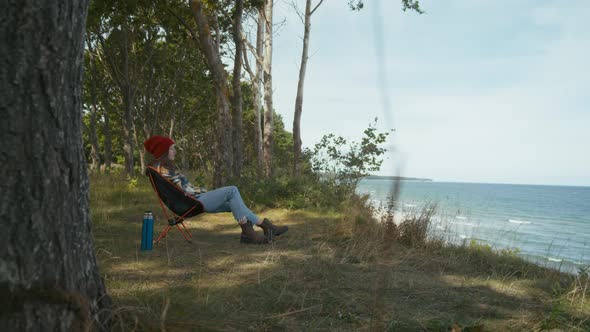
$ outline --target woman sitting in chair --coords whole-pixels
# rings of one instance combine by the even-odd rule
[[[170,138],[162,136],[153,136],[144,142],[144,147],[155,159],[150,166],[154,167],[162,176],[176,185],[188,195],[192,196],[202,204],[206,213],[231,212],[242,230],[240,243],[261,244],[271,242],[274,236],[278,236],[284,233],[288,230],[288,226],[279,226],[273,225],[271,221],[265,218],[261,219],[248,209],[244,203],[236,186],[229,186],[207,191],[203,188],[196,188],[190,183],[185,175],[179,173],[173,162],[176,155],[175,142]],[[264,237],[254,231],[253,224],[263,229]]]

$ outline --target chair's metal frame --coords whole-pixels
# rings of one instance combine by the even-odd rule
[[[195,205],[180,216],[171,209],[165,205],[157,188],[154,181],[153,177],[153,173],[147,172],[150,179],[150,181],[155,192],[163,212],[166,217],[168,223],[162,231],[157,238],[155,242],[156,244],[166,237],[170,230],[175,226],[176,226],[186,240],[190,243],[192,239],[192,234],[189,230],[184,223],[186,216],[193,211],[196,207],[201,207],[201,211],[203,211],[202,203],[196,199],[192,197],[184,195],[195,201]],[[183,191],[172,183],[172,182],[160,175],[157,169],[151,166],[147,167],[152,170],[160,177],[167,182],[177,190],[181,192]],[[173,218],[170,217],[167,211],[168,210],[173,214]]]

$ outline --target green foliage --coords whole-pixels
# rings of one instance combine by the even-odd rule
[[[402,6],[402,10],[405,11],[415,11],[420,14],[423,14],[424,12],[421,8],[419,2],[419,0],[401,0]],[[348,4],[351,10],[358,11],[359,11],[364,8],[364,0],[348,0]]]
[[[349,6],[351,10],[360,11],[363,7],[364,9],[364,2],[361,0],[349,0],[348,3]]]
[[[127,177],[127,187],[128,191],[133,192],[137,190],[138,188],[138,178],[136,177]]]
[[[486,253],[490,253],[493,251],[492,250],[491,246],[487,244],[483,244],[478,242],[474,239],[471,239],[471,240],[469,244],[469,249],[478,252]]]
[[[409,10],[412,11],[412,10],[415,11],[420,14],[422,14],[425,12],[420,8],[419,1],[420,0],[402,0],[402,10],[405,11]]]
[[[498,250],[494,250],[489,244],[481,243],[477,242],[475,239],[471,239],[469,243],[468,248],[474,252],[481,254],[491,254],[493,252],[501,256],[515,257],[519,254],[520,250],[517,248],[506,248]]]
[[[279,207],[295,209],[306,208],[320,208],[337,209],[349,203],[355,195],[356,183],[370,171],[378,170],[386,149],[381,146],[386,140],[388,133],[378,133],[376,127],[376,122],[372,124],[364,131],[364,135],[360,142],[349,142],[343,138],[331,134],[325,135],[321,142],[317,144],[314,150],[308,150],[304,151],[302,164],[303,168],[302,176],[298,178],[291,178],[292,152],[293,143],[291,134],[285,130],[281,117],[278,114],[275,118],[275,142],[274,146],[275,160],[275,176],[270,179],[260,179],[256,176],[254,165],[246,163],[242,178],[233,181],[240,189],[244,193],[243,197],[249,203],[260,207],[275,208]],[[245,119],[253,119],[253,114],[245,113]],[[246,137],[253,137],[253,133],[248,133]]]
[[[340,186],[333,186],[328,183],[320,181],[312,175],[308,175],[297,179],[290,178],[286,176],[279,177],[263,180],[258,180],[253,177],[243,177],[235,183],[239,187],[246,204],[260,208],[283,208],[292,209],[315,208],[337,209],[349,198],[351,193],[345,190]]]
[[[354,189],[360,179],[368,175],[372,171],[378,171],[382,163],[382,157],[387,150],[380,145],[386,142],[389,132],[377,132],[377,117],[374,121],[364,132],[364,135],[360,142],[350,142],[341,136],[337,136],[333,134],[328,134],[323,136],[319,143],[315,145],[312,151],[307,151],[306,154],[311,156],[312,170],[317,173],[323,175],[324,179],[335,182],[336,184],[348,186]]]

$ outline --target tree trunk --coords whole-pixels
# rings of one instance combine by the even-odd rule
[[[228,176],[232,169],[232,127],[226,75],[218,50],[216,41],[212,37],[207,15],[203,12],[203,3],[199,0],[192,0],[190,3],[192,11],[198,27],[198,33],[199,45],[205,57],[207,65],[213,77],[215,84],[215,91],[217,99],[217,131],[218,135],[217,144],[215,148],[215,170],[213,182],[215,187],[220,187],[226,184]]]
[[[146,166],[144,149],[138,136],[138,129],[137,131],[135,124],[132,129],[135,145],[138,149],[139,158],[140,164],[140,174],[145,174]]]
[[[233,92],[233,97],[232,101],[233,111],[232,117],[233,121],[233,178],[240,178],[242,166],[243,166],[243,151],[242,136],[243,132],[242,115],[241,72],[242,74],[242,62],[243,44],[241,31],[243,6],[243,0],[236,0],[236,4],[233,25],[233,37],[235,45],[235,56],[232,82]]]
[[[93,95],[92,100],[93,98],[90,114],[90,123],[89,132],[91,147],[91,157],[92,161],[91,168],[92,171],[100,171],[100,163],[101,165],[99,153],[100,148],[99,147],[97,134],[96,127],[96,114],[97,112],[96,99]]]
[[[173,134],[175,122],[174,120],[175,114],[173,114],[170,120],[170,126],[168,135],[169,137],[173,137]]]
[[[124,57],[123,72],[125,83],[122,88],[124,109],[123,134],[123,148],[125,160],[125,169],[128,176],[133,177],[134,173],[133,134],[133,115],[132,117],[133,90],[130,84],[129,70],[128,39],[128,34],[127,27],[125,24],[123,28],[124,44],[124,49],[123,53]]]
[[[112,140],[110,124],[110,117],[109,112],[110,108],[108,100],[106,100],[104,106],[104,124],[103,128],[104,134],[104,159],[105,171],[104,169],[105,174],[110,174],[111,165],[112,157]]]
[[[185,133],[184,134],[185,122],[184,120],[185,116],[185,112],[180,112],[180,116],[179,133],[180,137],[183,138]],[[182,169],[189,169],[187,161],[187,153],[181,153],[181,165]]]
[[[96,67],[96,60],[94,57],[94,51],[91,44],[90,40],[87,41],[88,48],[90,52],[90,62],[92,74],[90,78],[90,92],[91,98],[90,121],[90,125],[89,132],[91,147],[91,160],[92,158],[91,170],[96,171],[100,171],[100,164],[99,150],[100,152],[98,141],[96,127],[96,117],[98,112],[97,101],[97,96],[96,81],[98,78]]]
[[[300,126],[302,110],[305,75],[308,58],[308,51],[310,30],[311,6],[311,0],[306,0],[304,30],[303,47],[300,67],[295,106],[295,110],[293,124],[294,159],[294,168],[293,170],[295,178],[301,176],[301,162],[302,146]]]
[[[0,40],[0,112],[3,118],[0,122],[0,139],[3,143],[0,154],[0,190],[2,197],[0,204],[0,278],[1,306],[0,325],[3,331],[66,331],[109,330],[107,316],[110,301],[99,273],[93,246],[88,199],[88,178],[82,143],[81,88],[83,39],[88,1],[63,0],[59,1],[14,1],[5,3],[0,14],[2,25]]]
[[[265,113],[264,120],[264,145],[263,145],[265,177],[269,178],[273,176],[273,118],[272,73],[272,52],[273,8],[273,0],[265,0],[265,27],[264,50],[264,65],[263,63],[264,87]]]
[[[262,78],[263,69],[262,64],[259,60],[263,58],[264,44],[264,31],[265,27],[264,8],[259,8],[258,15],[256,46],[256,53],[258,58],[256,62],[256,72],[254,80],[254,94],[253,92],[255,117],[256,122],[255,125],[255,144],[257,164],[257,173],[260,179],[262,177],[264,168],[263,140],[262,119],[262,105],[261,100]]]

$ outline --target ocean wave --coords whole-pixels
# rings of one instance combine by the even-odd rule
[[[465,236],[467,235],[461,234],[458,236],[462,239],[466,239],[469,237]]]
[[[464,216],[459,216],[459,215],[454,218],[461,220],[465,220],[468,218]]]
[[[412,204],[404,204],[405,207],[416,207],[416,205]]]
[[[514,219],[508,219],[508,222],[516,224],[531,224],[533,223],[529,221],[525,221]]]
[[[547,258],[548,261],[557,262],[562,262],[563,260],[558,258],[548,257]]]
[[[466,222],[449,222],[452,224],[467,226],[472,227],[476,226],[475,224]]]

